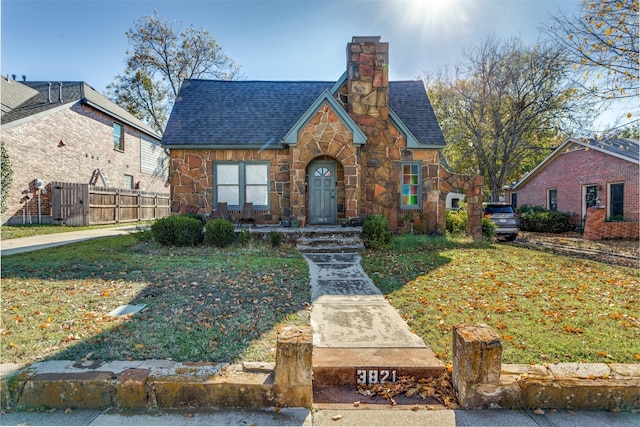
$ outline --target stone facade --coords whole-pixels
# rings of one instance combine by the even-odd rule
[[[262,150],[230,149],[171,149],[171,168],[172,212],[195,212],[207,214],[215,210],[213,192],[215,185],[213,174],[214,161],[244,161],[257,160],[270,162],[270,206],[268,211],[256,212],[256,223],[277,224],[283,217],[291,217],[301,225],[308,223],[310,217],[309,194],[309,165],[316,160],[335,161],[337,174],[336,190],[338,223],[345,219],[360,218],[373,214],[382,214],[388,220],[392,230],[398,230],[410,220],[418,232],[443,232],[445,228],[445,212],[439,210],[441,194],[439,155],[437,148],[408,146],[407,138],[390,117],[388,69],[389,47],[377,37],[356,37],[347,46],[347,66],[346,81],[333,95],[336,102],[322,102],[308,120],[298,129],[296,143]],[[401,208],[402,162],[411,162],[421,166],[422,183],[420,207],[405,210]],[[365,144],[355,143],[354,131],[341,116],[345,111],[366,138]],[[477,197],[475,182],[469,196]],[[336,108],[343,108],[344,112],[337,114]],[[230,213],[237,219],[238,211]]]
[[[95,169],[103,169],[109,180],[112,187],[123,188],[125,175],[133,176],[133,183],[139,183],[139,189],[145,191],[167,193],[166,176],[153,176],[141,171],[141,131],[123,124],[125,149],[122,151],[114,150],[113,137],[113,118],[87,105],[76,104],[70,108],[60,110],[12,127],[4,127],[2,131],[2,139],[9,155],[13,172],[13,179],[8,198],[8,209],[3,218],[3,222],[9,220],[13,223],[20,223],[30,215],[33,223],[38,220],[38,197],[40,201],[40,212],[43,222],[51,223],[51,192],[50,183],[54,181],[78,183],[88,183]],[[46,190],[39,194],[35,187],[35,179],[42,179]],[[99,180],[97,185],[104,185]]]

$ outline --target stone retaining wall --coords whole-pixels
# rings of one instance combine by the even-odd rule
[[[499,336],[487,325],[460,325],[454,328],[453,337],[453,384],[458,393],[460,406],[465,409],[502,408],[544,408],[561,409],[582,408],[587,409],[628,410],[640,408],[640,364],[565,363],[538,365],[518,365],[502,364],[502,348]]]
[[[84,368],[82,362],[64,361],[51,361],[38,363],[3,377],[0,383],[0,408],[4,410],[38,408],[106,409],[112,407],[129,408],[230,407],[260,408],[275,407],[310,407],[312,403],[311,361],[312,353],[312,327],[294,327],[282,326],[278,332],[276,363],[245,363],[241,365],[230,365],[207,362],[179,363],[168,360],[156,360],[132,362],[118,361]]]

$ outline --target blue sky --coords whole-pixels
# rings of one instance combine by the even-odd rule
[[[191,26],[207,29],[222,46],[226,54],[238,63],[245,78],[251,80],[336,80],[346,68],[346,45],[353,36],[378,35],[390,44],[390,80],[414,80],[426,71],[435,72],[439,67],[461,60],[463,51],[493,32],[500,38],[520,37],[527,43],[534,43],[540,35],[540,27],[548,23],[550,15],[559,9],[567,13],[576,12],[581,0],[243,0],[70,0],[1,0],[1,70],[3,75],[26,75],[28,80],[61,81],[83,80],[101,92],[122,71],[128,46],[125,33],[137,19],[157,11],[158,15],[176,23],[176,28]]]

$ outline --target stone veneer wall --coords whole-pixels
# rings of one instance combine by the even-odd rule
[[[401,186],[400,181],[402,161],[423,161],[423,202],[421,211],[408,211],[415,221],[422,222],[425,229],[431,231],[437,230],[437,207],[439,194],[438,177],[438,168],[439,158],[436,150],[408,150],[405,138],[389,120],[388,71],[388,43],[379,42],[371,38],[356,38],[347,46],[347,89],[348,111],[350,115],[367,137],[367,143],[362,146],[360,159],[362,167],[361,187],[362,197],[358,216],[369,214],[381,214],[388,220],[392,230],[397,230],[403,217],[408,213],[399,211]]]
[[[307,222],[307,168],[310,162],[316,159],[329,157],[335,159],[341,166],[343,177],[342,188],[338,188],[339,200],[344,200],[344,216],[349,217],[359,217],[358,201],[360,197],[359,174],[359,159],[360,149],[353,145],[353,135],[329,106],[325,103],[305,127],[299,133],[297,146],[290,146],[291,156],[290,183],[291,181],[290,201],[292,216],[298,219],[301,226]]]
[[[213,206],[213,165],[215,161],[270,161],[270,212],[256,212],[256,222],[261,223],[278,223],[280,218],[284,213],[284,208],[289,208],[290,184],[289,149],[277,150],[188,150],[172,149],[170,163],[172,200],[171,213],[211,213],[215,206]]]

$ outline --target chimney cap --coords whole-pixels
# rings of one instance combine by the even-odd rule
[[[380,42],[381,37],[379,36],[353,36],[352,41],[354,43],[369,43],[373,42],[375,43]]]

